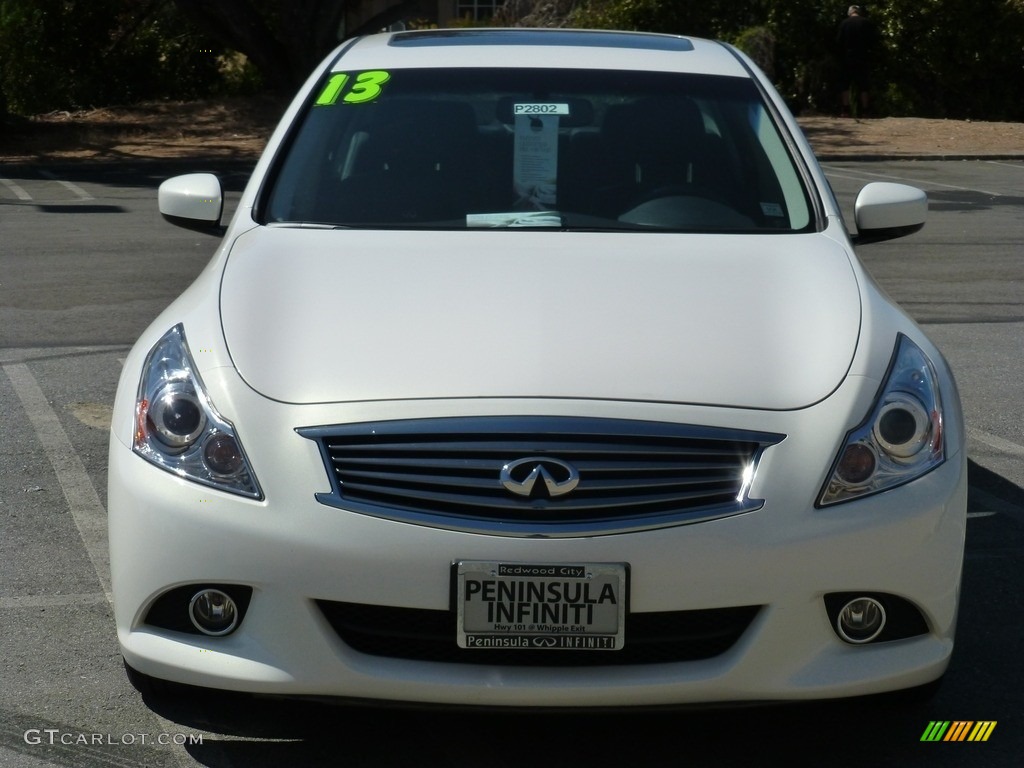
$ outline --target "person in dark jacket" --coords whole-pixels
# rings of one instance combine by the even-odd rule
[[[863,7],[859,5],[851,5],[848,10],[847,18],[841,23],[838,34],[838,44],[843,67],[843,89],[841,97],[843,116],[850,116],[853,100],[853,92],[856,91],[859,105],[858,116],[867,114],[870,104],[870,82],[871,60],[877,40],[877,34],[873,22],[867,18]]]

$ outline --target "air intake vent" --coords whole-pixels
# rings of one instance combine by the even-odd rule
[[[597,651],[471,650],[459,648],[455,642],[456,620],[454,612],[397,608],[326,601],[317,601],[317,605],[340,638],[353,649],[369,655],[424,661],[512,666],[598,666],[672,663],[712,658],[729,650],[748,628],[760,609],[756,606],[674,612],[630,614],[627,618],[627,643],[621,651]]]

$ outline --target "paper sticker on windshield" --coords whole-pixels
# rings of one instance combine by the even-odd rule
[[[314,106],[328,106],[336,104],[340,99],[342,103],[355,104],[371,102],[378,98],[382,92],[383,85],[390,79],[390,73],[380,70],[371,70],[352,75],[348,73],[334,73],[330,78],[314,102]]]
[[[570,115],[569,103],[517,103],[513,105],[513,116],[519,116]]]
[[[554,211],[517,211],[519,212],[496,213],[467,214],[466,221],[467,227],[474,228],[508,228],[531,227],[561,227],[563,223],[561,215]]]
[[[559,116],[550,114],[526,115],[518,113],[515,117],[514,163],[513,172],[514,187],[519,205],[538,210],[550,209],[557,201],[557,181]]]

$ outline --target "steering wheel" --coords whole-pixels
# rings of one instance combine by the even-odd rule
[[[705,188],[688,185],[671,185],[657,188],[643,195],[642,199],[618,217],[619,221],[644,226],[689,230],[726,230],[730,231],[756,228],[754,221],[713,192],[705,192]]]
[[[698,184],[685,183],[687,184],[670,184],[662,185],[646,191],[639,195],[637,199],[632,202],[627,210],[632,210],[651,201],[663,198],[676,197],[694,197],[707,199],[724,206],[735,209],[734,205],[721,193],[706,186]]]

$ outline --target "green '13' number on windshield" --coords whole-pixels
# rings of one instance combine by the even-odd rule
[[[373,101],[381,94],[383,85],[390,79],[390,75],[387,71],[376,70],[363,72],[355,76],[354,81],[349,84],[352,79],[348,73],[336,73],[332,75],[314,103],[316,106],[335,105],[344,91],[345,95],[341,99],[344,103],[355,104]],[[349,86],[346,93],[346,86]]]

